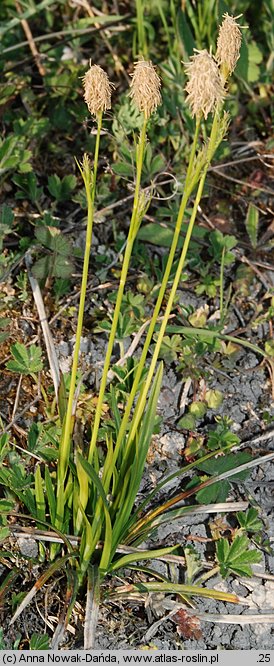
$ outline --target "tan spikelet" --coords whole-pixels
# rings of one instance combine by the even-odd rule
[[[193,116],[198,116],[203,115],[206,119],[210,112],[214,111],[216,107],[223,101],[225,94],[225,90],[217,64],[211,54],[204,50],[199,51],[195,49],[196,53],[190,58],[190,62],[185,64],[185,70],[189,80],[185,88],[187,95],[186,101],[190,107]]]
[[[139,111],[144,113],[146,120],[153,113],[161,102],[161,96],[160,92],[161,82],[151,61],[145,61],[143,58],[134,64],[134,70],[130,87],[130,95]]]
[[[223,21],[219,29],[219,34],[217,44],[216,60],[220,65],[225,78],[233,72],[240,56],[240,51],[242,36],[240,28],[235,18],[227,13],[223,14]]]
[[[111,108],[111,88],[115,88],[110,81],[105,71],[99,65],[92,65],[83,77],[84,93],[84,98],[89,110],[92,115],[96,115],[99,113]]]

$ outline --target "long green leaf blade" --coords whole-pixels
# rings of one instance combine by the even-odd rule
[[[103,502],[104,506],[108,509],[108,504],[105,492],[102,484],[99,478],[91,464],[79,453],[77,453],[79,461],[86,472],[89,478],[89,483],[93,483],[97,490]]]
[[[126,460],[122,472],[124,475],[124,486],[121,493],[124,499],[118,512],[113,529],[113,545],[123,541],[124,536],[127,531],[127,523],[134,504],[139,487],[153,431],[158,399],[162,380],[163,370],[163,364],[161,363],[158,369],[154,380],[143,421],[139,432],[136,436],[136,441],[132,444],[137,448],[133,450],[134,457],[132,462],[132,449],[127,451],[128,461],[128,468]]]
[[[136,553],[131,553],[122,557],[117,561],[112,564],[109,570],[112,572],[116,570],[124,567],[130,564],[130,563],[139,561],[146,560],[156,559],[162,557],[171,553],[178,547],[176,544],[175,546],[157,549],[155,550],[149,550]]]

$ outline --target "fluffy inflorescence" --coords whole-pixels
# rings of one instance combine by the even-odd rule
[[[241,31],[237,23],[235,18],[227,13],[223,14],[223,21],[219,29],[219,34],[217,44],[216,61],[225,68],[228,75],[233,72],[240,56],[240,51],[242,36]]]
[[[144,113],[145,118],[149,118],[151,114],[155,111],[157,107],[161,102],[161,96],[160,91],[161,83],[159,78],[151,61],[146,61],[142,59],[135,63],[134,70],[130,87],[130,96],[133,100],[139,111]]]
[[[188,94],[186,100],[190,107],[193,116],[198,116],[203,115],[206,119],[208,115],[213,110],[223,101],[225,94],[224,84],[221,78],[218,66],[212,55],[205,50],[200,51],[196,50],[196,54],[190,58],[190,62],[186,63],[185,68],[186,73],[189,79],[185,89]]]
[[[99,113],[111,108],[111,90],[114,86],[110,82],[106,73],[99,65],[92,65],[83,77],[84,93],[84,98],[89,110],[92,115],[96,115]]]

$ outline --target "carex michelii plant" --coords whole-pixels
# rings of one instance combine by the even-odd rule
[[[39,514],[39,524],[50,524],[62,541],[68,552],[62,553],[60,544],[52,544],[50,551],[52,563],[43,577],[43,583],[60,565],[73,570],[73,592],[67,612],[68,618],[79,587],[87,579],[93,602],[98,603],[100,585],[106,575],[131,566],[148,572],[153,579],[153,569],[144,568],[141,561],[170,557],[174,547],[151,550],[137,548],[160,523],[182,515],[189,507],[170,508],[195,492],[197,488],[185,492],[152,510],[147,509],[154,496],[172,477],[165,478],[136,510],[135,504],[153,431],[163,370],[162,363],[158,364],[159,353],[185,262],[208,170],[218,146],[225,136],[228,128],[228,115],[224,109],[227,80],[234,70],[238,59],[241,42],[241,31],[235,19],[226,13],[220,29],[215,57],[205,50],[196,51],[185,66],[187,78],[186,101],[195,120],[195,131],[173,238],[159,292],[138,363],[134,369],[131,390],[123,407],[118,404],[115,393],[115,385],[107,385],[120,311],[133,247],[140,225],[150,203],[150,194],[140,186],[147,139],[147,123],[161,101],[160,80],[152,63],[143,59],[136,61],[129,94],[143,118],[140,136],[136,145],[135,166],[136,173],[133,206],[117,295],[93,425],[90,444],[87,451],[76,443],[73,434],[78,390],[77,371],[85,303],[96,191],[96,183],[103,113],[111,107],[111,84],[102,68],[94,64],[84,76],[84,95],[89,111],[96,118],[97,129],[93,161],[85,154],[79,167],[85,186],[88,211],[86,240],[76,338],[66,412],[63,422],[56,476],[46,468],[44,478],[38,466],[35,478],[35,493]],[[185,599],[193,595],[207,596],[237,602],[236,596],[195,585],[174,584],[155,573],[155,582],[142,583],[142,591],[160,591],[179,594]],[[168,291],[170,275],[185,213],[191,197],[192,211],[172,286]],[[99,430],[107,387],[109,395],[114,427],[103,434]],[[201,123],[210,115],[212,119],[211,129],[205,141],[200,145]],[[15,619],[35,592],[34,587],[16,611]],[[156,332],[156,341],[152,356],[148,359],[152,339]],[[183,474],[196,465],[191,462],[177,474]],[[218,455],[218,450],[204,456],[203,460]],[[67,536],[68,532],[75,538],[72,542]],[[90,639],[86,639],[86,647],[90,647]],[[138,583],[131,588],[139,591]],[[213,477],[207,484],[215,482]]]

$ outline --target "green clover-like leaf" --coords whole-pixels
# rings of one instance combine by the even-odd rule
[[[11,352],[13,356],[13,359],[7,362],[6,367],[10,370],[17,373],[29,375],[29,374],[36,373],[42,370],[43,364],[41,358],[42,354],[42,350],[36,345],[32,345],[28,348],[23,344],[17,342],[11,346]]]
[[[251,507],[245,512],[237,512],[237,518],[242,529],[248,532],[253,532],[255,533],[261,531],[263,526],[262,522],[258,516],[258,512],[255,508]]]
[[[228,540],[223,538],[218,541],[216,548],[216,554],[220,569],[221,575],[225,578],[230,573],[247,576],[252,576],[252,569],[250,565],[261,562],[261,553],[258,551],[253,549],[249,549],[250,543],[249,539],[245,535],[236,537],[230,546]]]

